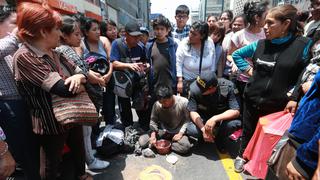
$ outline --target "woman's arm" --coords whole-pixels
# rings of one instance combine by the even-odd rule
[[[233,51],[232,57],[234,61],[234,62],[240,70],[246,72],[250,71],[251,68],[249,64],[246,60],[245,58],[252,58],[257,47],[257,43],[259,42],[255,42],[253,43],[252,43],[239,49],[234,52]]]

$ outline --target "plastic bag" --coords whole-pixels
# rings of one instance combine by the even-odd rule
[[[263,179],[266,175],[268,166],[267,167],[267,162],[271,155],[273,149],[282,136],[285,132],[290,126],[293,118],[291,114],[283,111],[278,112],[264,116],[260,118],[256,128],[255,132],[243,154],[244,158],[248,159],[250,161],[243,168],[253,176]]]

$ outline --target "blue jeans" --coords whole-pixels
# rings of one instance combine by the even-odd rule
[[[223,149],[226,141],[233,132],[241,128],[241,121],[236,119],[237,120],[228,120],[222,121],[222,122],[218,128],[217,133],[215,140],[216,144]],[[197,138],[201,138],[202,137],[202,133],[200,129],[192,122],[191,121],[188,125],[187,130],[187,135]],[[203,123],[205,124],[207,120],[206,119]]]
[[[37,147],[37,140],[35,135],[32,131],[32,123],[30,115],[28,109],[23,100],[0,100],[0,125],[4,131],[7,139],[6,140],[9,146],[9,149],[13,156],[16,162],[22,166],[25,175],[25,179],[36,180],[40,180],[39,168],[40,170],[40,159],[39,155],[40,153]]]

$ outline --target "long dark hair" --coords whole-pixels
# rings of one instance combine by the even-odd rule
[[[257,17],[262,17],[263,13],[267,10],[269,3],[268,1],[263,1],[261,2],[249,2],[245,3],[243,11],[247,21],[251,24],[249,25],[254,25],[256,24],[255,15],[259,16]]]
[[[195,21],[191,26],[192,29],[200,33],[201,37],[201,51],[203,51],[204,46],[205,42],[208,38],[209,32],[209,27],[207,23],[203,21]],[[188,43],[190,48],[191,50],[191,45],[192,44]]]

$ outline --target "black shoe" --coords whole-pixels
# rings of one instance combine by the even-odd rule
[[[238,156],[235,160],[234,164],[235,172],[240,173],[244,170],[244,166],[246,162],[246,160]]]

